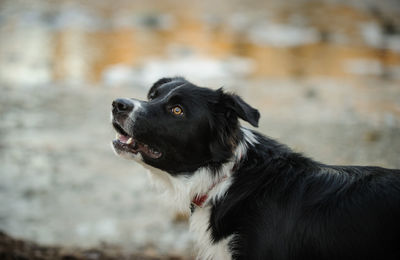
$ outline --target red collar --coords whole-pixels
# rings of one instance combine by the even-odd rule
[[[201,196],[197,195],[194,198],[191,203],[198,207],[202,207],[202,206],[207,199],[208,198],[208,194],[205,194]]]
[[[208,198],[208,193],[216,186],[221,183],[225,180],[226,180],[228,176],[225,176],[222,178],[217,182],[212,185],[205,194],[202,195],[198,194],[193,198],[191,204],[196,206],[198,207],[202,207],[205,202]]]
[[[208,193],[216,186],[221,183],[229,177],[226,174],[225,176],[211,186],[206,193],[202,195],[198,194],[192,199],[191,204],[193,206],[202,207],[208,198]],[[232,173],[236,171],[238,169],[238,165],[240,160],[241,160],[241,155],[238,161],[238,162],[236,162],[231,170]],[[193,208],[192,209],[193,211]]]

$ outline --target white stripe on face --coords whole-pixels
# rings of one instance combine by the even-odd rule
[[[136,115],[137,115],[136,113],[140,111],[144,111],[144,108],[142,104],[142,103],[146,101],[141,101],[134,99],[126,99],[133,103],[134,107],[132,111],[130,112],[129,117],[133,123],[134,121],[135,123]],[[187,83],[184,83],[170,90],[162,99],[162,101],[164,101],[168,99],[173,93],[185,85]]]
[[[185,83],[182,84],[170,90],[165,96],[165,97],[162,98],[162,101],[164,101],[168,99],[173,93],[185,85],[187,84]]]
[[[129,101],[133,103],[134,107],[132,111],[129,113],[129,117],[132,121],[133,122],[135,121],[136,117],[136,113],[143,110],[143,107],[141,101],[140,101],[133,99],[129,99]]]

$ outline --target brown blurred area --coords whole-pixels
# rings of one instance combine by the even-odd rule
[[[87,247],[107,251],[104,243],[119,247],[122,253],[156,257],[191,257],[194,251],[192,239],[187,230],[187,217],[180,215],[165,203],[163,196],[152,190],[142,167],[113,155],[109,144],[114,135],[109,123],[110,103],[116,96],[144,98],[151,84],[161,77],[180,75],[201,86],[222,87],[236,92],[261,112],[260,131],[317,160],[332,164],[364,164],[400,168],[400,3],[396,0],[289,0],[234,0],[230,1],[126,0],[62,0],[56,1],[2,0],[0,7],[0,230],[20,239],[27,239],[51,247],[81,247],[79,258]],[[13,250],[9,243],[3,248]],[[5,235],[5,241],[15,241]]]
[[[10,72],[18,68],[22,72],[39,74],[29,80],[33,83],[42,83],[56,81],[82,81],[101,84],[113,70],[113,66],[136,68],[150,66],[149,59],[176,59],[192,57],[211,58],[229,62],[231,58],[241,58],[248,63],[237,69],[248,77],[298,77],[321,76],[352,78],[371,76],[399,81],[400,52],[399,48],[399,6],[395,0],[388,0],[377,3],[373,1],[256,1],[175,1],[132,1],[119,0],[111,2],[104,1],[3,1],[2,36],[2,78],[11,83],[25,80]],[[19,45],[28,43],[32,46],[24,48]]]

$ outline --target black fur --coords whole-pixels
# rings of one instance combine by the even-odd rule
[[[136,114],[134,122],[129,116],[133,105],[127,110],[119,111],[115,103],[122,102],[117,100],[114,103],[116,107],[113,110],[113,124],[117,131],[122,134],[132,136],[139,141],[157,149],[163,153],[162,157],[155,160],[142,154],[144,161],[150,165],[168,172],[172,175],[178,175],[182,174],[189,175],[201,167],[216,169],[232,157],[234,149],[242,136],[239,130],[238,116],[252,124],[257,125],[259,117],[258,111],[252,108],[236,95],[225,92],[221,89],[215,91],[207,88],[201,88],[181,78],[176,78],[164,78],[157,81],[150,89],[147,102],[134,100],[141,103],[143,109]],[[178,105],[185,111],[183,116],[178,117],[171,114],[170,109]]]
[[[231,246],[236,259],[400,259],[400,171],[374,167],[350,166],[331,166],[318,163],[291,150],[257,133],[258,144],[251,149],[234,175],[235,180],[229,189],[225,198],[214,205],[210,221],[210,225],[214,239],[218,241],[230,234],[237,234],[237,238]]]
[[[209,229],[215,243],[234,234],[230,247],[234,259],[266,259],[273,260],[296,259],[338,259],[400,259],[400,170],[393,170],[376,167],[352,166],[333,166],[320,163],[294,152],[287,147],[254,131],[256,143],[248,144],[248,150],[235,167],[232,176],[232,183],[223,198],[213,203],[209,223]],[[258,125],[259,113],[236,95],[225,92],[221,89],[215,90],[200,88],[182,78],[165,78],[155,82],[148,95],[149,101],[142,104],[146,107],[146,114],[139,114],[134,125],[124,131],[140,140],[156,147],[164,153],[163,157],[157,160],[144,157],[146,163],[166,171],[174,176],[180,174],[193,175],[195,170],[201,167],[207,167],[214,173],[218,172],[223,163],[231,159],[238,144],[245,140],[237,118],[245,120],[254,126]],[[179,103],[187,113],[185,117],[177,118],[168,114],[168,107]],[[166,95],[176,88],[171,96]]]

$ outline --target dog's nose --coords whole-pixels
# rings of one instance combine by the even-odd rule
[[[127,112],[131,111],[134,107],[134,104],[130,100],[121,98],[118,98],[112,102],[113,112]]]

